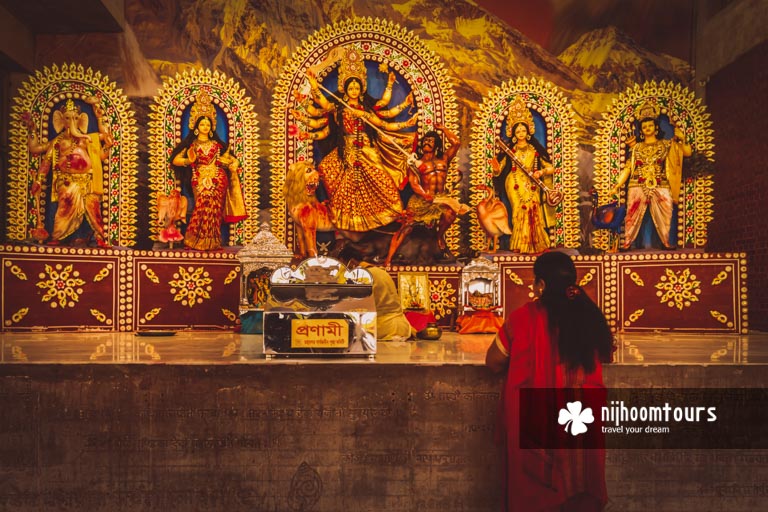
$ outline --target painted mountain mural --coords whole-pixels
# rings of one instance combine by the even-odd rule
[[[46,64],[71,60],[75,54],[80,62],[101,70],[119,83],[132,98],[153,98],[165,74],[170,76],[187,68],[201,66],[219,70],[243,84],[254,101],[261,124],[261,136],[266,143],[271,94],[285,64],[305,39],[320,28],[351,17],[376,17],[393,21],[414,32],[437,54],[453,77],[465,139],[468,140],[471,116],[488,92],[501,83],[519,76],[537,76],[550,81],[562,88],[571,101],[580,124],[579,139],[588,144],[602,113],[610,104],[614,96],[630,85],[652,79],[689,83],[692,73],[686,62],[642,49],[631,38],[611,27],[587,33],[559,56],[555,56],[469,0],[408,0],[397,2],[364,0],[126,0],[126,31],[118,36],[119,58],[114,57],[113,44],[107,44],[108,34],[69,36],[69,42],[57,35],[43,51]]]
[[[607,27],[586,33],[558,56],[559,60],[577,74],[592,91],[607,93],[620,93],[630,85],[651,80],[681,82],[687,85],[693,78],[692,70],[686,62],[670,56],[656,54],[639,47],[630,37],[613,27]]]

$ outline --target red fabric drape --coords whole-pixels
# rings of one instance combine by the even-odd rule
[[[512,312],[508,317],[499,332],[499,341],[510,354],[508,371],[501,402],[499,440],[505,447],[507,463],[505,511],[600,510],[607,501],[605,481],[605,449],[521,449],[519,436],[521,421],[531,421],[525,417],[542,418],[536,411],[520,411],[520,388],[604,388],[600,363],[596,360],[596,369],[591,373],[567,371],[565,365],[560,363],[557,347],[549,333],[546,309],[538,302],[531,302]],[[560,428],[556,416],[534,428],[543,429]],[[596,507],[585,509],[573,501],[593,503]],[[561,508],[567,502],[575,507]]]

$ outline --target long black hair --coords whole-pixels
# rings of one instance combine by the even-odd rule
[[[444,154],[443,143],[441,135],[435,130],[431,130],[424,134],[421,138],[421,142],[418,146],[416,152],[418,158],[422,158],[423,154],[422,144],[424,140],[431,137],[435,140],[434,149],[434,154],[437,159],[441,159]]]
[[[534,264],[534,274],[537,280],[543,281],[545,286],[540,301],[547,310],[550,332],[556,338],[560,359],[572,369],[581,367],[588,373],[595,369],[595,354],[604,362],[609,362],[613,351],[613,339],[610,329],[602,312],[597,306],[576,283],[576,268],[570,257],[564,253],[553,251],[539,255]]]
[[[525,127],[530,138],[527,142],[532,145],[538,154],[539,158],[544,161],[551,164],[551,159],[548,153],[546,148],[532,135],[531,130],[527,123],[522,122],[518,122],[513,125],[510,133],[514,136],[516,129],[521,125]]]
[[[506,163],[504,167],[500,172],[498,176],[493,176],[493,185],[500,197],[506,198],[505,183],[513,165],[510,159],[504,151],[500,151],[497,155],[497,160],[501,162],[506,157]],[[517,127],[521,125],[525,127],[530,137],[528,143],[534,148],[538,155],[539,160],[551,164],[551,159],[545,147],[531,134],[531,130],[527,123],[519,122],[513,125],[510,133],[514,134]],[[504,142],[512,148],[514,144],[511,139]]]
[[[221,154],[224,154],[228,148],[228,144],[221,140],[213,129],[213,119],[206,115],[198,118],[194,126],[187,135],[174,149],[171,154],[170,159],[172,169],[177,180],[182,184],[182,189],[186,186],[187,190],[191,191],[191,168],[188,166],[177,166],[172,163],[175,157],[179,154],[188,150],[197,138],[197,134],[195,133],[198,129],[200,123],[203,119],[207,119],[211,124],[211,131],[208,138],[218,143],[222,147]],[[229,169],[224,168],[229,177]]]
[[[345,149],[343,113],[346,106],[334,97],[329,100],[336,104],[335,115],[331,117],[332,126],[331,127],[332,133],[335,133],[335,137],[332,137],[334,145],[338,150],[340,158],[343,162]],[[344,97],[349,86],[353,81],[358,83],[361,89],[360,102],[366,112],[375,113],[375,105],[377,100],[362,90],[364,86],[360,79],[356,77],[349,77],[344,82],[343,86],[337,93],[338,98]],[[364,131],[367,134],[371,144],[378,138],[377,132],[366,122],[364,122]],[[334,148],[323,148],[323,154],[330,151]]]

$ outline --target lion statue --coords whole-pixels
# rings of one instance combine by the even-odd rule
[[[319,174],[311,162],[301,161],[290,165],[287,172],[283,193],[288,213],[293,220],[296,226],[299,253],[294,255],[302,259],[317,256],[317,231],[333,231],[335,228],[331,220],[328,207],[317,199],[316,192],[319,182]]]

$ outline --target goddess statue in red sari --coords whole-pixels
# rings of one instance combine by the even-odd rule
[[[228,152],[228,144],[222,141],[216,133],[216,112],[208,94],[203,90],[190,110],[189,124],[190,132],[174,150],[171,156],[171,164],[176,167],[177,178],[182,184],[182,190],[190,186],[193,196],[194,207],[184,237],[185,246],[197,250],[214,250],[222,247],[222,222],[233,223],[247,218],[242,191],[237,171],[239,166],[238,160]]]

